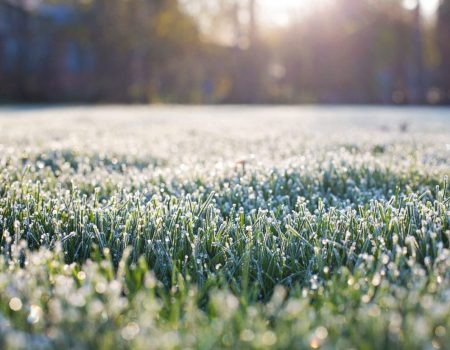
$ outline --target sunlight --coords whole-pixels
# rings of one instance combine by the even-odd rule
[[[284,26],[288,25],[291,19],[299,14],[300,12],[312,7],[318,1],[304,0],[260,0],[259,6],[260,8],[262,19],[264,22],[275,25]]]
[[[279,26],[288,26],[291,20],[312,9],[321,3],[326,1],[312,0],[259,0],[259,7],[262,21],[268,24]],[[439,4],[439,0],[420,0],[421,2],[423,14],[427,17],[433,16]],[[414,8],[419,0],[404,0],[403,5],[409,9]]]
[[[423,12],[426,16],[433,16],[435,13],[439,5],[439,0],[423,0],[421,1]]]

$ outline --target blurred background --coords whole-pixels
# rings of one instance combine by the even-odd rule
[[[338,104],[450,104],[450,0],[126,0],[0,0],[0,103],[25,102],[111,103],[173,103],[218,104],[224,103],[277,104],[321,103]]]

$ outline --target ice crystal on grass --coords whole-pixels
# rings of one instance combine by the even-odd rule
[[[273,116],[254,114],[237,119],[228,116],[233,110],[219,109],[215,118],[198,109],[198,115],[181,116],[166,109],[139,109],[123,117],[111,109],[89,110],[70,108],[57,115],[0,117],[0,349],[112,348],[123,349],[310,348],[422,349],[445,348],[450,341],[450,297],[449,158],[448,147],[449,128],[446,119],[413,119],[416,124],[408,133],[381,132],[376,118],[348,129],[353,118],[330,119],[323,115],[298,116],[294,110],[275,111]],[[81,112],[90,123],[76,123]]]

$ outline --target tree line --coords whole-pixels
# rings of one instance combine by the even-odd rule
[[[0,98],[4,100],[39,101],[207,103],[323,103],[442,104],[450,102],[450,0],[442,0],[434,21],[424,17],[419,6],[405,9],[401,0],[336,0],[296,18],[287,26],[268,30],[258,18],[258,1],[219,0],[215,2],[199,0],[46,0],[33,9],[22,6],[22,2],[1,0],[0,5],[7,6],[14,15],[7,18],[8,31],[0,32],[0,44],[4,48],[0,63]]]

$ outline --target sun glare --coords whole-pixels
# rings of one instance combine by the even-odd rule
[[[311,7],[314,1],[308,0],[260,0],[260,8],[262,19],[267,23],[284,26],[289,24],[289,22],[292,18],[300,13],[300,11],[305,10],[305,8]]]
[[[259,0],[259,7],[262,20],[267,24],[282,26],[288,25],[291,20],[312,9],[316,6],[326,1],[310,0]],[[420,0],[423,14],[427,17],[433,16],[439,3],[439,0]],[[419,0],[404,0],[403,5],[407,8],[414,8]]]

